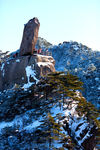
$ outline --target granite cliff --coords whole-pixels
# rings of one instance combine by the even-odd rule
[[[2,91],[11,88],[16,84],[21,85],[19,86],[24,86],[26,84],[27,86],[31,86],[31,84],[33,84],[37,83],[37,82],[41,76],[45,75],[51,72],[54,72],[55,70],[54,63],[55,65],[54,59],[50,56],[37,55],[33,56],[31,55],[27,55],[29,56],[24,56],[18,57],[14,59],[10,59],[2,63],[1,67],[0,68],[0,90]]]

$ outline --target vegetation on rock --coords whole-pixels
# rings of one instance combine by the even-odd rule
[[[73,103],[77,106],[76,109],[77,115],[78,113],[79,118],[85,118],[86,121],[87,119],[88,127],[89,125],[88,130],[90,130],[91,135],[93,135],[95,140],[95,137],[98,145],[99,141],[99,130],[100,122],[96,119],[99,115],[98,111],[95,109],[93,105],[88,102],[83,98],[81,94],[77,95],[77,90],[81,91],[83,86],[83,84],[79,79],[78,77],[69,73],[65,74],[64,72],[54,72],[56,73],[51,73],[46,76],[42,77],[38,84],[33,85],[26,91],[25,91],[17,86],[17,88],[13,89],[14,91],[12,96],[11,91],[8,92],[8,96],[10,93],[10,99],[7,95],[7,91],[5,92],[5,96],[1,95],[1,97],[4,101],[3,100],[2,105],[4,109],[4,116],[6,115],[5,114],[10,117],[11,121],[17,114],[22,114],[26,112],[24,111],[30,110],[34,110],[30,116],[29,122],[24,120],[23,127],[31,122],[31,120],[42,118],[39,125],[30,133],[28,133],[24,130],[21,131],[17,133],[15,131],[20,129],[21,128],[17,127],[13,130],[14,134],[13,137],[17,144],[18,146],[18,144],[22,146],[22,142],[27,143],[28,147],[31,141],[35,144],[29,146],[32,148],[49,149],[57,149],[57,145],[59,150],[62,149],[67,149],[72,150],[76,148],[81,148],[74,136],[71,132],[71,129],[67,120],[72,119],[73,121],[75,113],[73,116],[64,116],[64,114],[62,114],[56,113],[56,116],[53,111],[54,111],[59,108],[62,112],[73,109]],[[9,131],[9,135],[4,134],[4,139],[8,139],[10,135],[11,136],[12,136],[12,132],[10,133]],[[76,128],[75,132],[80,129],[81,124]],[[2,112],[0,117],[1,121],[4,118]],[[85,132],[85,128],[83,135],[80,135],[80,138],[84,136],[86,131]],[[11,148],[10,143],[6,143],[7,146]],[[23,140],[23,136],[27,136],[28,138]],[[10,130],[10,128],[6,128],[3,130]],[[84,144],[82,147],[86,150]],[[7,107],[6,111],[5,109],[5,104]],[[19,138],[20,136],[20,141],[18,140]],[[89,136],[88,139],[89,141]]]

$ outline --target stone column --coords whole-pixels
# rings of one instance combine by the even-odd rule
[[[25,25],[23,33],[23,36],[20,48],[20,54],[19,52],[20,56],[33,54],[34,50],[35,50],[35,46],[38,38],[38,33],[40,25],[39,21],[36,17],[28,21],[28,23],[26,24]]]

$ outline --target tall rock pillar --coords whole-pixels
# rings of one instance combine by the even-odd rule
[[[39,21],[36,17],[28,21],[28,23],[26,24],[25,25],[23,33],[23,36],[20,48],[20,56],[31,54],[33,54],[34,49],[35,51],[35,47],[38,37],[38,33],[40,25]]]

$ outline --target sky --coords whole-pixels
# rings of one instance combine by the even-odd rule
[[[86,45],[94,50],[100,50],[100,0],[0,0],[0,50],[5,51],[15,51],[20,48],[20,46],[22,38],[24,26],[29,20],[35,17],[39,19],[40,23],[39,36],[45,39],[49,42],[55,45],[56,45],[63,42],[64,41],[76,41],[85,45]]]

